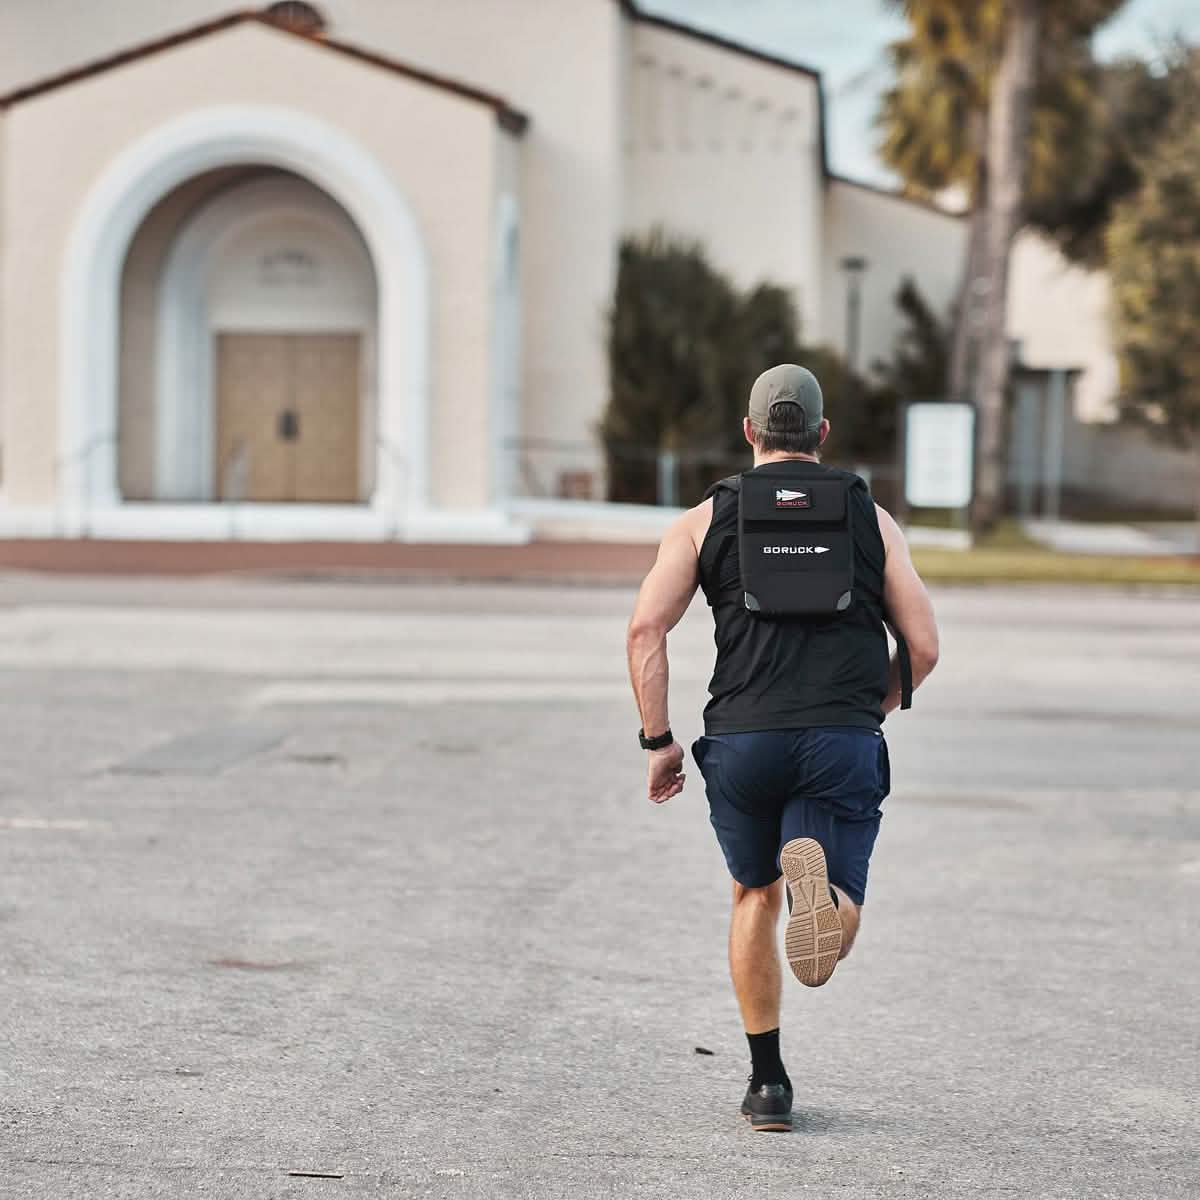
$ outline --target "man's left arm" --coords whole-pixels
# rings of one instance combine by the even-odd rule
[[[655,564],[643,582],[628,629],[627,648],[630,677],[646,737],[652,739],[669,731],[667,635],[683,616],[698,586],[698,554],[692,530],[698,511],[693,510],[674,522],[663,538]],[[668,747],[649,752],[648,797],[658,804],[681,792],[685,778],[682,772],[684,751],[674,740]]]

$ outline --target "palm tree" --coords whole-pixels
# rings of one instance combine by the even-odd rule
[[[952,0],[898,0],[910,20],[911,36],[891,48],[897,83],[884,96],[879,116],[882,158],[902,176],[909,191],[928,196],[951,186],[963,190],[969,210],[968,245],[946,382],[951,396],[973,398],[979,407],[980,449],[977,525],[990,525],[999,511],[1002,484],[1003,422],[1008,353],[1004,327],[1008,258],[1014,236],[1027,217],[1051,230],[1072,250],[1094,253],[1115,185],[1130,186],[1115,163],[1101,70],[1091,58],[1088,42],[1092,29],[1118,9],[1124,0],[985,0],[969,5]]]
[[[978,416],[977,473],[973,522],[977,528],[990,528],[1002,509],[1004,478],[1004,425],[1009,365],[1009,350],[1006,331],[1008,269],[1011,246],[1022,221],[1026,170],[1029,158],[1029,137],[1037,63],[1037,42],[1044,0],[1010,0],[1002,55],[989,98],[986,157],[988,182],[984,247],[978,278],[986,282],[977,403]]]
[[[969,334],[974,315],[971,286],[981,273],[987,204],[986,139],[988,88],[1000,32],[1002,5],[995,0],[968,5],[951,0],[906,0],[902,4],[911,25],[910,36],[889,49],[897,79],[883,98],[877,122],[882,134],[879,150],[883,161],[899,173],[908,192],[926,199],[951,188],[963,192],[968,214],[967,249],[948,364],[948,394],[957,398],[967,393]]]

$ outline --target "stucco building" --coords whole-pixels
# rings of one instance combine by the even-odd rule
[[[860,362],[886,354],[897,326],[891,296],[907,274],[937,308],[947,309],[959,276],[964,230],[955,217],[831,176],[825,159],[820,78],[815,72],[644,14],[622,0],[334,0],[228,13],[220,0],[196,0],[181,30],[178,5],[158,0],[85,7],[62,0],[10,0],[0,16],[0,453],[0,533],[220,538],[521,539],[561,484],[601,497],[601,460],[593,433],[607,396],[603,330],[621,235],[655,228],[704,240],[715,263],[743,284],[769,278],[794,290],[808,339],[844,346],[847,257],[865,257]]]

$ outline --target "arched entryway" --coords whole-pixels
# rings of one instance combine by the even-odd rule
[[[224,169],[193,178],[169,194],[148,214],[132,241],[123,270],[120,313],[119,482],[122,499],[184,502],[303,503],[362,503],[374,491],[376,428],[377,287],[369,250],[349,216],[335,200],[298,175],[269,169]]]
[[[269,508],[282,501],[366,502],[393,532],[428,505],[428,286],[424,248],[406,201],[374,160],[339,131],[315,119],[281,109],[238,106],[193,113],[152,133],[113,162],[89,194],[71,237],[64,276],[64,372],[60,420],[60,501],[68,512],[120,507],[133,500],[209,501],[234,498]],[[222,390],[247,373],[278,378],[331,370],[343,420],[328,422],[326,434],[355,464],[328,480],[306,475],[304,464],[246,467],[245,445],[260,440],[259,455],[269,456],[266,439],[243,421],[245,404]],[[151,313],[134,303],[126,285],[149,217],[189,187],[205,194],[179,217],[163,258]],[[142,446],[123,446],[121,417],[136,370],[123,352],[122,315],[129,323],[153,324],[154,380],[138,384],[153,418],[142,425]],[[305,416],[284,396],[271,418],[286,436]],[[322,300],[310,294],[322,269],[327,286]],[[302,397],[312,422],[328,415]],[[287,482],[289,470],[308,482]]]

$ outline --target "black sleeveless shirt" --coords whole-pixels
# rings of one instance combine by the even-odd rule
[[[879,730],[883,720],[882,703],[888,691],[889,653],[882,615],[885,550],[873,501],[865,484],[850,473],[804,460],[787,460],[757,467],[756,472],[814,479],[839,478],[858,480],[849,490],[854,546],[854,597],[847,611],[827,617],[759,618],[745,609],[741,584],[737,534],[738,496],[726,488],[716,491],[711,522],[699,556],[700,583],[715,618],[716,666],[709,687],[711,697],[704,714],[707,735],[824,726],[850,726]]]

